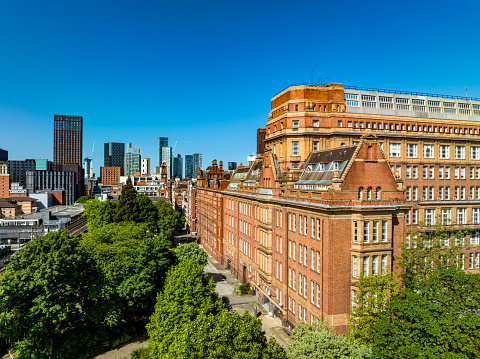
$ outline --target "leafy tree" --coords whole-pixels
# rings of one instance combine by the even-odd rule
[[[372,345],[372,339],[370,335],[370,329],[386,312],[386,308],[392,297],[398,294],[399,286],[398,281],[392,272],[387,269],[385,273],[381,274],[366,276],[361,276],[356,283],[358,289],[357,294],[357,306],[347,315],[350,329],[350,338],[354,340],[357,344]]]
[[[115,220],[117,222],[121,222],[128,221],[137,222],[139,215],[139,208],[137,198],[137,193],[133,186],[133,185],[131,180],[129,176],[126,183],[122,188],[120,198],[118,202],[117,212]]]
[[[90,200],[95,199],[95,197],[90,195],[84,195],[86,196],[82,196],[76,200],[76,203],[83,203],[81,204],[85,203]]]
[[[194,259],[200,266],[205,267],[208,262],[208,255],[205,250],[202,249],[197,242],[191,242],[193,243],[181,244],[176,248],[175,252],[177,257],[179,261],[190,259]]]
[[[181,230],[183,227],[185,222],[185,218],[181,216],[181,214],[173,209],[169,203],[163,200],[161,200],[156,203],[159,218],[158,223],[158,227],[159,231],[164,233],[168,236],[171,236],[175,230]]]
[[[286,358],[285,351],[272,339],[269,346],[267,340],[261,326],[261,320],[251,317],[247,312],[242,316],[235,312],[226,309],[217,314],[208,314],[200,313],[198,317],[194,320],[184,324],[183,329],[173,340],[168,347],[168,352],[162,357],[169,358],[177,358],[181,359],[198,358],[252,359],[273,358],[279,359]]]
[[[188,323],[195,320],[199,314],[207,315],[211,314],[216,315],[222,310],[231,308],[226,299],[220,300],[217,293],[214,291],[215,285],[214,283],[203,270],[203,267],[197,264],[192,258],[181,262],[168,273],[163,291],[158,295],[154,313],[150,319],[150,323],[147,326],[149,337],[149,347],[152,358],[165,358],[169,351],[170,344],[184,331],[184,326]]]
[[[117,210],[117,204],[109,200],[103,201],[95,200],[91,200],[84,203],[83,206],[84,209],[83,216],[88,218],[87,227],[89,231],[90,231],[96,228],[99,228],[110,223],[114,223],[115,221]]]
[[[137,195],[136,200],[137,200],[139,212],[137,221],[143,223],[147,224],[151,230],[156,230],[158,223],[158,211],[156,207],[148,197],[144,195]]]
[[[89,304],[90,318],[98,324],[108,329],[117,326],[123,320],[140,313],[147,313],[153,310],[157,293],[161,290],[168,270],[176,262],[176,258],[168,240],[163,236],[152,237],[147,233],[148,229],[145,224],[134,224],[126,223],[113,223],[96,229],[83,235],[80,245],[81,250],[87,259],[87,263],[94,269],[94,275],[89,276]]]
[[[374,354],[382,357],[409,358],[413,357],[430,358],[446,357],[453,358],[467,358],[479,356],[480,344],[480,275],[467,273],[462,270],[461,255],[466,231],[452,232],[449,227],[436,226],[428,233],[410,233],[408,242],[403,246],[399,266],[403,287],[391,300],[385,313],[370,330]]]
[[[79,243],[77,238],[68,237],[68,231],[52,232],[29,243],[13,257],[4,275],[0,277],[0,335],[7,343],[15,347],[18,358],[59,358],[58,352],[66,350],[61,348],[64,343],[64,335],[71,327],[75,317],[82,316],[80,311],[84,300],[83,295],[84,291],[83,280],[85,276],[84,259],[77,249]]]
[[[356,358],[360,359],[367,358],[371,358],[371,349],[366,346],[358,345],[351,342],[347,337],[337,335],[327,323],[321,323],[315,322],[310,324],[303,321],[299,321],[293,331],[293,340],[287,348],[287,358],[292,359],[319,359]]]

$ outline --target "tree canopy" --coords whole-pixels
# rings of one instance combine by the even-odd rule
[[[156,205],[157,207],[159,219],[158,220],[158,230],[164,233],[168,236],[172,235],[174,231],[179,230],[183,228],[185,222],[185,218],[181,216],[181,214],[173,209],[169,203],[163,200],[159,200]]]
[[[203,267],[205,267],[208,262],[208,255],[206,251],[201,248],[197,242],[190,242],[192,243],[180,244],[175,250],[176,255],[179,261],[190,259],[194,259],[196,263]]]
[[[287,358],[292,359],[334,359],[341,358],[364,359],[371,358],[371,350],[368,346],[357,345],[351,342],[347,337],[338,335],[334,331],[327,323],[317,323],[319,322],[307,323],[301,320],[292,331],[293,339],[287,348]]]
[[[95,198],[94,196],[89,195],[86,195],[82,196],[76,200],[76,203],[82,203],[82,204],[86,202]]]
[[[92,200],[88,201],[83,204],[84,211],[82,215],[88,219],[87,225],[87,229],[90,231],[96,228],[99,228],[115,221],[117,210],[117,204],[107,199],[106,201]]]
[[[118,202],[117,211],[115,221],[118,222],[128,221],[137,222],[139,215],[139,208],[137,198],[137,193],[133,186],[132,182],[129,176],[126,183],[122,188],[120,198]]]

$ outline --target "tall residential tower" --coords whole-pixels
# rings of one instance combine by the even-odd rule
[[[63,115],[56,114],[54,117],[54,147],[53,151],[54,159],[54,170],[62,170],[64,165],[82,165],[83,135],[83,116]]]

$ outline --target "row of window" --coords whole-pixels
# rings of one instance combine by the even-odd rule
[[[321,253],[312,249],[310,250],[311,256],[311,270],[320,273],[321,269]],[[301,244],[298,244],[298,249],[299,257],[298,255],[299,263],[308,268],[308,249],[306,245],[302,246]],[[288,246],[288,257],[294,261],[298,260],[297,259],[297,246],[295,241],[289,240]]]
[[[438,168],[438,179],[442,180],[445,179],[450,179],[450,168],[454,166],[440,166]],[[435,179],[435,166],[426,166],[424,165],[422,169],[423,171],[423,179]],[[418,179],[418,166],[410,166],[409,164],[406,168],[406,179]],[[455,166],[454,169],[454,179],[466,179],[466,167]],[[480,179],[480,167],[469,167],[469,175],[470,179]],[[396,170],[400,175],[401,166],[396,166]],[[394,167],[395,166],[391,166],[393,172]]]
[[[312,217],[310,219],[310,232],[311,238],[315,238],[319,240],[321,236],[321,229],[320,220]],[[299,215],[298,227],[299,229],[298,233],[307,236],[308,234],[308,217],[303,215]],[[297,232],[297,214],[288,213],[288,229],[293,232]]]
[[[302,276],[300,273],[298,277],[299,282],[298,291],[297,293],[302,297],[308,300],[308,292],[310,292],[310,301],[314,306],[320,307],[320,301],[321,297],[320,286],[319,284],[314,282],[315,281],[310,281],[310,291],[308,291],[308,280],[306,276]],[[290,268],[289,269],[289,277],[288,286],[295,291],[297,291],[296,286],[296,271]],[[290,304],[294,305],[295,301],[294,300],[289,298],[289,309],[294,313],[295,313]],[[291,300],[293,300],[293,303],[290,303]]]
[[[389,222],[385,220],[380,221],[376,220],[371,221],[363,221],[363,243],[378,243],[380,239],[383,243],[388,241],[388,235],[387,237],[388,231],[387,227]],[[359,228],[359,224],[357,221],[353,221],[353,243],[359,243],[358,238],[359,234],[358,232]]]
[[[367,200],[371,200],[373,199],[372,195],[373,191],[372,187],[368,187],[366,193],[367,194],[366,197]],[[358,198],[359,200],[363,200],[364,198],[364,189],[363,187],[359,187],[358,192]],[[375,190],[375,199],[378,200],[380,199],[380,195],[381,189],[382,188],[378,187]]]
[[[423,144],[423,159],[434,159],[434,144]],[[414,143],[407,143],[407,158],[418,158],[418,149],[419,145]],[[439,159],[450,159],[450,145],[439,145]],[[455,146],[455,159],[459,159],[461,160],[465,159],[466,150],[466,146]],[[400,157],[400,143],[390,143],[390,157]],[[480,147],[476,146],[470,146],[470,159],[475,160],[480,159]]]
[[[450,193],[451,195],[450,186],[438,186],[438,197],[435,196],[435,186],[423,186],[422,191],[422,198],[418,197],[418,186],[406,186],[406,201],[415,201],[419,200],[424,201],[447,200],[451,200]],[[453,200],[480,200],[480,187],[475,187],[471,186],[469,189],[469,198],[466,197],[466,186],[455,186],[453,194]]]
[[[385,254],[380,255],[364,256],[362,257],[355,255],[352,256],[352,277],[357,278],[361,275],[366,276],[370,275],[375,275],[379,273],[385,273],[387,265],[388,256]]]
[[[445,133],[478,134],[478,129],[471,128],[467,127],[451,127],[443,126],[421,125],[415,125],[394,123],[374,122],[369,122],[347,121],[347,127],[352,128],[369,129],[388,130],[394,130],[422,132]],[[337,125],[339,127],[344,127],[344,120],[338,120]],[[476,115],[480,115],[479,111]]]
[[[445,225],[452,224],[452,208],[443,208],[439,210],[441,223]],[[455,224],[467,224],[467,212],[467,208],[455,208],[456,216],[456,220]],[[424,215],[424,221],[425,225],[431,225],[435,224],[436,216],[436,209],[425,209]],[[475,224],[480,224],[480,208],[472,208],[471,213],[470,221],[468,223]]]

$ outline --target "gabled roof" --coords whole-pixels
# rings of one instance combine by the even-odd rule
[[[246,178],[245,177],[245,182],[252,182],[254,183],[260,178],[263,164],[263,160],[258,160],[254,162],[254,163],[251,167]]]
[[[357,144],[352,146],[346,146],[325,150],[312,152],[307,159],[304,165],[304,170],[300,178],[295,184],[329,185],[333,177],[335,170],[338,170],[338,175],[341,179],[344,170],[347,168],[347,164],[352,158],[358,146]]]
[[[250,166],[238,166],[233,174],[230,179],[229,185],[228,185],[227,189],[234,190],[236,190],[238,185],[242,179],[242,177],[244,181],[247,175],[250,170]]]

